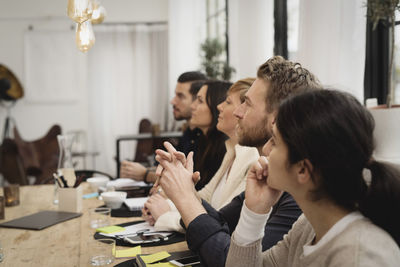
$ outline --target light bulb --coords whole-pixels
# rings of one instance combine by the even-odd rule
[[[106,15],[106,12],[104,7],[102,6],[98,6],[97,8],[93,9],[93,11],[91,19],[92,24],[99,24],[103,22]]]
[[[69,17],[73,20],[78,23],[82,23],[90,19],[91,19],[92,14],[93,10],[93,5],[92,0],[68,0],[68,4],[67,13]]]
[[[92,24],[89,20],[84,22],[77,25],[76,36],[76,43],[79,50],[83,52],[87,52],[94,44],[95,42],[95,38],[93,30]]]
[[[106,15],[106,11],[104,7],[100,4],[99,0],[92,0],[92,4],[93,10],[92,14],[91,19],[92,24],[99,24],[103,22]]]

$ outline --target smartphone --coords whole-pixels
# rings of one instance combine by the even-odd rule
[[[200,260],[198,256],[188,256],[190,257],[186,257],[169,261],[170,263],[175,265],[178,266],[189,266],[197,264],[200,264]]]
[[[148,234],[146,235],[140,235],[124,237],[124,240],[132,244],[137,244],[146,243],[157,242],[163,240],[168,240],[168,236],[164,236],[160,234]]]

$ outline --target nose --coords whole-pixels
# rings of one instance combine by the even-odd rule
[[[176,103],[175,99],[176,101],[176,97],[173,97],[170,102],[170,104],[175,105]]]
[[[243,103],[241,104],[235,109],[233,114],[235,114],[233,115],[239,119],[242,119],[244,115],[245,111],[245,104]]]
[[[219,111],[221,113],[223,109],[222,110],[223,102],[217,105],[218,112]]]
[[[272,149],[272,144],[271,137],[265,144],[262,149],[262,154],[265,156],[269,156],[270,153]]]

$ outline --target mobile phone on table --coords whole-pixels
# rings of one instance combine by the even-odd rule
[[[146,243],[157,242],[163,240],[168,240],[168,236],[164,236],[160,234],[150,234],[142,235],[142,234],[140,235],[124,237],[124,240],[132,244],[137,244]]]
[[[191,266],[196,264],[200,264],[200,260],[198,256],[188,256],[190,257],[186,257],[169,261],[170,263],[180,267],[183,266]]]

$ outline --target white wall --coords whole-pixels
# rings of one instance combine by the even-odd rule
[[[200,53],[200,44],[205,41],[206,35],[205,31],[206,25],[206,11],[205,0],[169,0],[169,42],[168,46],[169,52],[169,92],[171,96],[174,95],[175,88],[177,79],[182,72],[199,70],[201,62]],[[171,106],[169,106],[169,110],[168,112],[170,124],[174,123]],[[173,127],[169,125],[168,128]]]
[[[273,0],[254,0],[250,1],[236,0],[229,0],[229,50],[230,64],[237,70],[232,80],[248,77],[256,77],[256,73],[259,66],[269,58],[273,56],[274,36],[274,11]]]
[[[35,30],[69,30],[74,24],[66,15],[67,0],[0,0],[0,63],[9,67],[19,79],[23,85],[25,85],[24,70],[24,35],[28,30],[30,24]],[[64,132],[77,129],[87,130],[88,124],[88,107],[92,104],[88,96],[86,84],[86,73],[82,72],[78,80],[80,96],[74,103],[32,103],[25,99],[19,100],[11,112],[24,139],[31,140],[39,138],[55,123],[60,124]],[[105,6],[107,13],[105,23],[114,22],[168,22],[168,1],[164,0],[102,0],[101,3]],[[5,108],[0,106],[0,128],[2,131],[6,113]],[[74,30],[71,30],[70,34],[74,36]],[[30,90],[25,86],[25,92]]]

